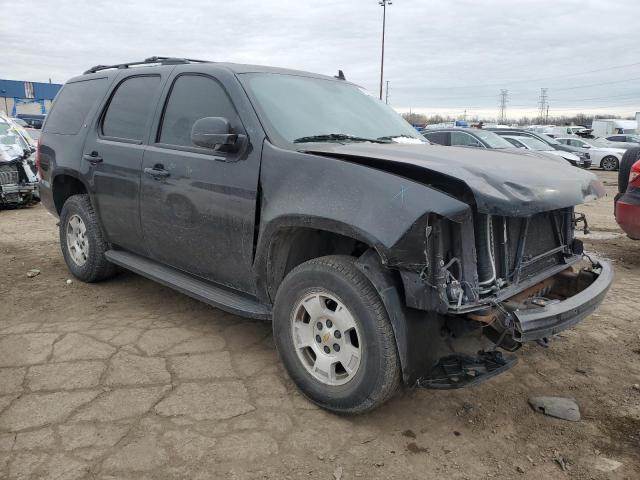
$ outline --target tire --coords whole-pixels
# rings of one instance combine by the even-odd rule
[[[115,265],[107,261],[104,254],[110,248],[104,237],[96,215],[87,194],[70,196],[65,202],[60,214],[59,231],[60,243],[64,259],[71,273],[80,280],[89,283],[104,280],[114,275],[118,269]],[[81,231],[84,226],[84,233],[75,235],[74,231]],[[86,248],[77,247],[81,245]],[[74,242],[74,238],[79,241]]]
[[[290,377],[306,397],[321,407],[338,414],[360,414],[376,408],[392,397],[398,389],[401,375],[395,337],[385,308],[376,289],[355,265],[355,258],[346,256],[325,256],[308,261],[298,266],[287,275],[279,287],[274,304],[273,321],[274,340],[281,359]],[[336,323],[331,325],[321,316],[310,316],[308,305],[324,305],[322,314]],[[311,335],[311,346],[300,348],[301,340],[311,329],[316,331]],[[327,362],[339,361],[324,371],[316,370],[316,365],[328,358]],[[335,342],[341,342],[342,353],[335,351],[336,346]],[[317,331],[318,323],[322,324],[323,330]],[[346,329],[340,337],[340,328]]]
[[[601,161],[601,167],[606,171],[614,171],[618,170],[619,166],[619,162],[617,158],[614,156],[605,156]]]
[[[635,148],[631,148],[626,151],[620,163],[620,166],[618,174],[618,189],[619,193],[625,193],[627,189],[629,176],[633,165],[636,161],[640,160],[640,146]]]

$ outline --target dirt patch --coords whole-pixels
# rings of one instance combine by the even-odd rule
[[[284,372],[275,351],[269,323],[246,320],[220,311],[131,273],[124,273],[109,281],[90,285],[71,279],[61,256],[55,219],[39,207],[0,212],[0,339],[2,343],[0,379],[0,478],[51,478],[63,475],[72,478],[212,478],[231,479],[332,478],[337,470],[345,478],[431,478],[474,479],[478,478],[577,479],[640,478],[639,442],[640,393],[631,387],[640,381],[640,318],[637,295],[640,290],[640,244],[625,237],[583,239],[589,252],[612,260],[617,279],[602,307],[584,322],[554,338],[548,350],[529,344],[516,353],[520,361],[512,370],[483,384],[465,389],[445,391],[406,389],[378,410],[358,417],[338,417],[319,410],[303,398]],[[568,422],[534,413],[526,402],[530,396],[568,396],[577,400],[584,418],[579,422]],[[593,232],[619,232],[612,214],[615,174],[598,172],[607,182],[608,197],[581,208],[586,214]],[[603,473],[593,466],[602,455],[622,464],[614,473]],[[27,278],[29,269],[41,270],[38,276]],[[569,470],[563,471],[556,458],[562,458]]]

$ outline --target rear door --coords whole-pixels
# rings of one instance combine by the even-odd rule
[[[162,84],[167,73],[124,74],[117,79],[115,86],[102,107],[101,114],[97,116],[83,149],[83,162],[89,165],[89,176],[93,184],[95,204],[108,241],[117,246],[141,254],[145,253],[139,214],[139,200],[141,165],[151,122],[161,91]]]
[[[160,262],[201,277],[249,293],[255,293],[254,277],[252,270],[259,172],[263,134],[260,128],[250,124],[253,112],[237,79],[230,72],[210,66],[198,68],[198,66],[177,67],[167,84],[163,108],[154,124],[154,137],[144,155],[141,189],[141,216],[144,238],[151,257]],[[247,136],[240,151],[229,152],[199,147],[191,142],[191,130],[194,122],[205,117],[225,117],[235,133]],[[243,111],[242,121],[238,112]]]

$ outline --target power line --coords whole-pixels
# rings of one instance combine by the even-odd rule
[[[571,87],[559,88],[554,89],[554,90],[561,91],[571,90],[575,89],[586,88],[596,86],[608,85],[612,84],[623,83],[631,81],[640,80],[640,77],[633,77],[635,78],[630,78],[622,80],[618,80],[614,81],[598,83],[585,85],[575,86]]]
[[[529,83],[538,82],[544,80],[549,80],[583,75],[616,69],[631,67],[640,65],[640,62],[630,64],[618,65],[592,70],[567,74],[552,76],[529,79],[509,80],[498,83],[484,84],[476,84],[441,87],[428,87],[434,89],[436,88],[441,89],[456,89],[482,87],[492,87],[516,83]]]

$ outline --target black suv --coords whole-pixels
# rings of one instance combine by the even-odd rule
[[[437,388],[453,388],[476,383],[510,368],[515,358],[496,349],[511,351],[532,340],[542,341],[588,316],[601,303],[613,277],[608,263],[583,256],[582,245],[574,236],[574,206],[602,195],[602,184],[591,174],[551,160],[539,159],[536,169],[512,153],[431,145],[391,109],[341,76],[330,77],[276,68],[154,57],[141,62],[95,67],[65,83],[45,123],[38,151],[43,203],[58,216],[62,253],[71,272],[82,281],[95,282],[113,276],[119,265],[227,311],[249,317],[273,321],[274,341],[289,375],[306,396],[324,408],[345,414],[370,410],[391,397],[401,383]]]

